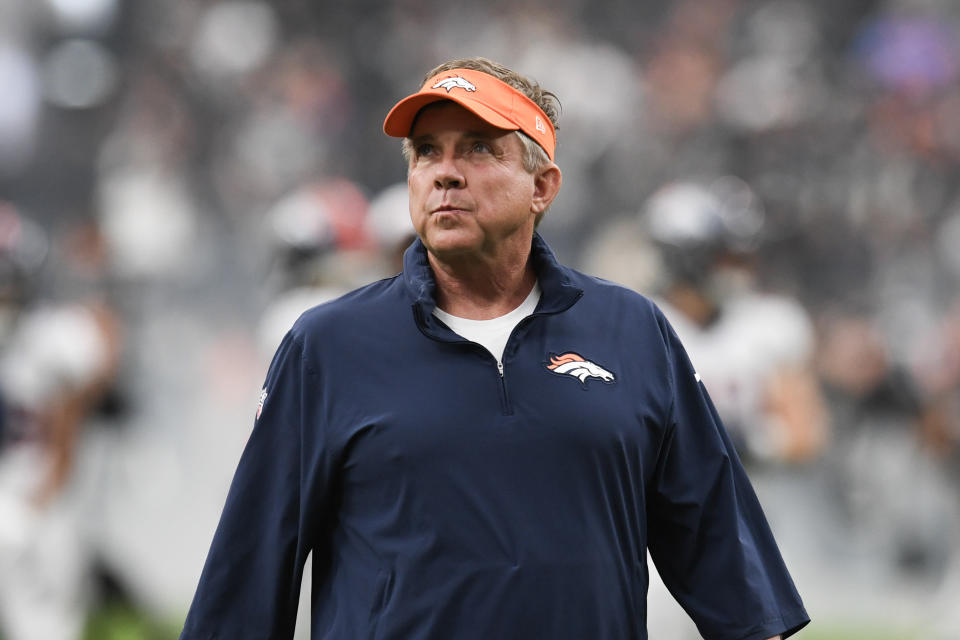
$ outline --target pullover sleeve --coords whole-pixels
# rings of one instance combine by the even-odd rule
[[[711,401],[673,329],[661,315],[660,322],[666,345],[671,392],[669,417],[650,494],[649,547],[652,558],[667,587],[693,620],[706,640],[764,640],[778,634],[788,638],[809,622],[804,606],[788,572],[748,477]]]
[[[303,426],[311,392],[312,373],[306,366],[302,341],[289,332],[278,349],[270,366],[253,429],[237,467],[181,636],[181,640],[287,640],[293,636],[304,562],[311,548],[315,529],[303,496]]]

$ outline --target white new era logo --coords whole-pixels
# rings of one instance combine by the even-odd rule
[[[546,128],[544,123],[540,116],[536,116],[535,128],[542,133],[546,134]]]
[[[448,93],[455,88],[461,88],[469,92],[473,92],[477,90],[475,86],[459,75],[444,79],[432,86],[433,89],[444,88]]]

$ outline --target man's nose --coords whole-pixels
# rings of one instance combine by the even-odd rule
[[[436,167],[435,182],[435,188],[440,190],[455,189],[461,188],[465,186],[465,178],[459,168],[455,158],[447,154]]]

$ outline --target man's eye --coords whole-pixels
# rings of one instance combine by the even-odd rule
[[[484,153],[488,153],[492,151],[491,146],[485,142],[478,141],[474,142],[470,150],[474,152]]]
[[[417,157],[421,157],[431,154],[434,148],[433,145],[426,143],[421,143],[423,144],[416,145],[414,149],[415,155]]]

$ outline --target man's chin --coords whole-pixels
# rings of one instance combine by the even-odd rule
[[[429,251],[438,257],[453,257],[476,252],[481,244],[475,236],[460,229],[454,230],[442,230],[429,234],[425,243]]]

